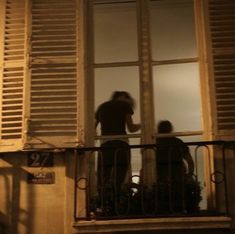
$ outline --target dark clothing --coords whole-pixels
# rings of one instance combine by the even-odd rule
[[[105,186],[113,186],[116,194],[118,194],[121,190],[121,186],[123,183],[125,179],[128,169],[130,161],[130,150],[127,143],[123,141],[117,140],[112,140],[114,141],[109,141],[102,144],[102,147],[107,147],[107,149],[103,149],[99,155],[98,164],[98,189],[104,189]]]
[[[182,212],[184,209],[184,200],[185,178],[186,168],[184,162],[185,154],[189,153],[188,148],[183,141],[175,137],[169,137],[165,138],[161,138],[157,139],[156,159],[157,181],[158,186],[159,190],[159,210],[165,212],[169,211],[172,212]]]
[[[100,105],[95,115],[96,120],[100,122],[101,124],[101,134],[104,135],[122,135],[126,134],[126,116],[128,115],[132,115],[133,111],[131,107],[127,102],[123,101],[109,101]]]
[[[167,164],[171,163],[175,164],[179,163],[182,164],[186,154],[189,152],[189,149],[181,139],[174,137],[168,137],[164,138],[161,138],[157,139],[156,143],[157,145],[157,154],[158,152],[157,159],[157,163],[160,164]]]
[[[102,149],[98,157],[98,189],[100,196],[104,200],[109,196],[110,192],[106,192],[108,187],[112,187],[115,193],[115,200],[119,197],[123,183],[127,174],[130,162],[130,151],[128,143],[124,141],[120,140],[109,140],[101,144],[102,147],[107,147],[107,149]],[[97,110],[95,115],[96,121],[101,123],[101,135],[126,135],[126,119],[127,115],[132,115],[133,111],[131,107],[127,102],[118,100],[116,101],[108,101],[100,105]]]

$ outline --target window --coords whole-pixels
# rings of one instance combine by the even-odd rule
[[[227,98],[232,99],[232,89],[225,89],[226,85],[231,83],[233,70],[231,64],[234,59],[233,50],[220,47],[233,45],[231,41],[226,44],[226,40],[231,40],[232,22],[231,16],[234,10],[228,6],[235,6],[232,2],[226,1],[222,3],[216,1],[172,0],[128,0],[97,0],[91,2],[89,10],[94,20],[89,28],[91,30],[89,36],[90,43],[94,48],[89,55],[89,66],[88,89],[94,100],[90,104],[89,109],[92,114],[100,103],[108,99],[113,89],[125,89],[134,94],[138,104],[135,116],[143,125],[140,133],[136,135],[128,134],[130,141],[143,139],[143,143],[152,143],[155,130],[155,124],[162,119],[169,119],[175,126],[175,134],[185,141],[194,141],[203,140],[203,134],[210,139],[214,139],[217,126],[216,117],[221,117],[221,123],[229,122],[222,127],[231,126],[232,122],[229,106],[234,105]],[[206,152],[200,149],[198,154],[203,156],[203,160],[194,157],[201,167],[196,169],[200,181],[204,187],[202,192],[203,200],[199,207],[206,210],[214,207],[214,199],[220,191],[210,180],[214,170],[213,165],[217,168],[219,160],[213,160],[214,152]],[[132,164],[133,174],[138,173],[140,168],[145,165],[145,161],[141,159],[141,152],[131,152],[135,159]],[[222,38],[222,33],[225,22],[229,24],[228,37]],[[226,105],[225,108],[218,108],[220,104]],[[229,95],[223,95],[222,91],[227,91]],[[228,81],[224,86],[222,80]],[[224,103],[219,98],[226,99]],[[230,53],[227,57],[222,54]],[[195,31],[197,31],[197,44]],[[212,167],[207,166],[212,162]],[[148,163],[147,167],[152,163]]]
[[[134,120],[142,123],[142,131],[137,134],[128,134],[130,143],[135,144],[142,142],[149,143],[154,142],[155,127],[158,121],[162,119],[169,119],[175,127],[175,131],[185,136],[202,134],[202,122],[201,103],[197,51],[195,34],[193,0],[173,0],[151,1],[123,1],[119,0],[111,1],[107,1],[95,0],[90,6],[90,12],[93,18],[93,22],[89,26],[93,39],[89,42],[94,45],[94,49],[90,54],[90,69],[92,70],[88,85],[94,98],[94,102],[90,102],[89,113],[94,113],[99,104],[109,99],[112,92],[116,90],[124,90],[130,92],[135,99],[137,104],[134,116]],[[141,167],[141,154],[137,152],[133,160],[134,174],[138,172]],[[194,136],[194,140],[202,139]],[[186,141],[190,137],[184,137]]]

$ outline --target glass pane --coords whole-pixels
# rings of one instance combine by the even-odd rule
[[[166,60],[193,57],[197,56],[196,48],[195,33],[194,17],[193,4],[193,0],[165,0],[163,1],[151,1],[151,20],[150,18],[151,26],[152,54],[154,60]]]
[[[153,71],[154,95],[155,119],[156,124],[160,120],[164,120],[166,119],[172,122],[174,127],[174,130],[182,132],[185,131],[202,131],[201,114],[201,107],[200,90],[198,76],[199,78],[198,69],[198,63],[188,63],[186,64],[181,64],[167,65],[155,66]]]
[[[131,167],[133,179],[134,182],[138,182],[139,180],[140,173],[142,166],[142,158],[141,149],[132,149],[131,152]],[[137,145],[141,144],[141,139],[139,138],[132,138],[129,140],[129,144],[132,145]]]
[[[133,120],[137,123],[141,122],[140,121],[140,117],[139,94],[139,72],[138,67],[119,67],[115,68],[103,68],[95,69],[95,109],[103,102],[109,100],[113,92],[116,91],[120,90],[129,92],[131,96],[135,99],[136,103],[136,105],[134,111]]]
[[[98,4],[94,6],[94,25],[95,47],[95,62],[98,63],[128,61],[136,61],[138,57],[137,42],[137,33],[136,10],[136,3],[116,3],[112,4],[108,4]]]

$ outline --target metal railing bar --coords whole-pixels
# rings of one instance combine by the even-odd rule
[[[214,145],[222,145],[226,142],[224,141],[219,140],[217,141],[206,141],[188,142],[184,142],[186,145],[191,146],[195,145],[196,146]],[[104,149],[113,148],[115,147],[111,147],[105,146],[106,147],[98,146],[93,146],[91,147],[80,147],[76,148],[76,150],[81,151],[96,151]],[[158,146],[159,144],[157,143],[155,144],[140,144],[125,146],[124,148],[136,149],[141,148],[154,148]],[[235,145],[235,141],[230,141],[231,144],[233,142]]]

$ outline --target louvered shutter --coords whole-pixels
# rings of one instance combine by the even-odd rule
[[[1,125],[0,152],[46,148],[73,148],[83,143],[83,117],[84,113],[83,108],[84,103],[83,94],[83,47],[81,38],[83,21],[81,20],[82,8],[82,1],[74,0],[0,0],[1,6],[1,13],[4,29],[0,30],[2,36],[0,39],[0,52],[4,56],[0,56],[1,64],[0,68],[1,75],[0,90],[1,98],[0,102],[1,110],[0,120]]]
[[[31,44],[30,63],[31,79],[29,136],[28,145],[29,148],[52,147],[73,147],[77,145],[81,139],[78,133],[78,112],[80,111],[78,103],[79,99],[78,86],[78,65],[81,57],[78,51],[79,42],[78,37],[78,6],[76,0],[32,0],[32,29]]]
[[[235,130],[235,0],[209,0],[208,11],[209,9],[209,26],[211,37],[212,55],[213,71],[215,88],[216,110],[216,136],[230,135],[234,134]]]
[[[14,151],[22,148],[24,136],[23,135],[25,110],[24,112],[25,89],[24,91],[27,76],[26,63],[27,59],[26,54],[26,4],[26,0],[7,0],[1,2],[3,18],[2,39],[2,50],[1,89],[1,138],[0,151]]]

